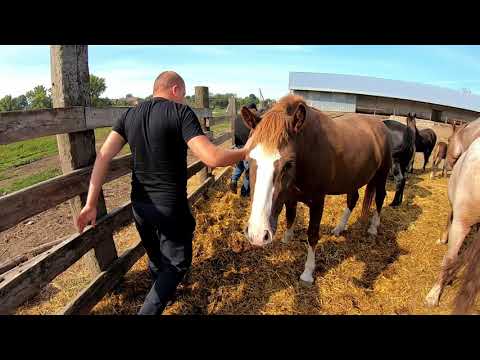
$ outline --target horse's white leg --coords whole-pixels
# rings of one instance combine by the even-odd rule
[[[380,223],[380,217],[376,209],[375,209],[373,213],[373,215],[371,219],[371,223],[369,229],[368,228],[368,233],[374,236],[376,236],[378,232],[378,227]]]
[[[300,277],[300,280],[304,283],[310,285],[314,283],[313,274],[315,267],[315,248],[318,242],[320,235],[319,237],[320,224],[322,216],[324,203],[324,197],[318,199],[318,202],[310,206],[310,217],[308,231],[308,251],[307,258],[304,271]]]
[[[470,230],[470,226],[467,226],[458,221],[453,220],[449,230],[448,241],[448,250],[442,262],[442,269],[438,280],[427,295],[425,301],[428,306],[437,306],[439,303],[440,297],[445,286],[453,279],[454,273],[447,273],[446,270],[449,264],[456,260],[457,256],[466,236]]]
[[[306,260],[304,272],[301,274],[300,279],[306,283],[311,284],[312,284],[314,280],[313,277],[313,272],[315,268],[315,251],[313,247],[309,245],[308,244],[308,249],[307,260]]]
[[[349,218],[352,212],[348,207],[346,208],[345,208],[342,216],[338,225],[330,232],[336,236],[338,236],[346,229]]]

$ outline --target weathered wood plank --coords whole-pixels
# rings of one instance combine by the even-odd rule
[[[82,291],[65,307],[57,314],[62,315],[87,315],[93,307],[104,297],[106,293],[113,289],[134,264],[142,257],[145,251],[141,243],[139,243],[125,251],[118,259],[113,262],[107,270],[102,272],[88,284],[86,288]]]
[[[234,98],[233,96],[229,98],[228,109],[228,115],[230,116],[231,124],[231,130],[232,144],[235,144],[235,117],[237,116],[237,112],[235,96]]]
[[[61,108],[22,111],[0,112],[0,145],[41,137],[88,130],[100,127],[109,127],[130,107],[119,107],[101,108],[78,106]],[[211,117],[212,113],[210,109],[192,108],[198,118]]]
[[[111,236],[113,230],[128,223],[132,220],[131,202],[127,204],[101,219],[99,219],[95,227],[89,227],[81,234],[75,234],[56,246],[34,258],[22,264],[15,269],[8,272],[2,275],[3,281],[0,282],[0,314],[9,314],[18,306],[29,298],[35,295],[47,284],[73,264],[91,249],[107,237]]]
[[[85,128],[92,129],[102,127],[109,127],[113,125],[117,119],[127,111],[131,107],[127,106],[121,107],[108,107],[104,108],[88,107],[85,110]],[[191,108],[196,114],[199,119],[205,117],[211,117],[212,113],[210,109],[206,108]]]
[[[232,116],[228,115],[226,116],[221,116],[209,118],[209,124],[210,126],[214,126],[214,125],[227,122],[230,123]]]
[[[24,111],[4,112],[0,112],[0,145],[2,145],[24,140],[45,136],[85,130],[86,128],[84,116],[84,109],[81,105],[76,107]]]
[[[54,108],[60,108],[74,106],[90,106],[90,80],[88,62],[88,45],[52,45],[50,49],[52,90],[52,104]],[[57,135],[59,159],[63,174],[94,164],[96,156],[95,137],[93,129],[80,132],[61,134]],[[111,262],[118,257],[112,235],[106,235],[84,259],[91,274],[97,274],[106,269]],[[73,218],[77,217],[88,199],[86,191],[69,200]],[[103,217],[107,212],[103,191],[100,191],[97,203],[97,218]]]
[[[75,170],[65,175],[61,175],[18,191],[0,198],[0,232],[9,228],[28,218],[59,204],[83,192],[87,192],[93,165],[82,169]],[[105,182],[111,181],[130,172],[131,155],[129,154],[117,158],[113,160]]]
[[[222,144],[228,140],[230,140],[232,136],[231,133],[232,132],[228,132],[224,133],[218,137],[212,140],[214,141],[212,141],[215,145],[219,145]]]

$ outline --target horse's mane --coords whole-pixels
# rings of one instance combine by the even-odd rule
[[[266,152],[273,152],[287,143],[289,135],[288,130],[288,117],[292,116],[298,105],[302,103],[309,109],[302,97],[293,95],[287,95],[274,104],[267,112],[262,115],[262,120],[257,126],[252,136],[252,140],[253,146],[261,144]]]

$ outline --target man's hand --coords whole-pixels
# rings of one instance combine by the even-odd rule
[[[81,211],[78,217],[75,221],[75,225],[77,228],[80,234],[81,234],[86,226],[91,223],[91,224],[94,228],[96,220],[97,212],[97,211],[96,207],[91,207],[93,206],[86,205]]]

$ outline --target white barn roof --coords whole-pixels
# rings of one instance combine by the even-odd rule
[[[295,72],[290,72],[289,77],[289,90],[306,90],[358,94],[410,100],[452,107],[480,112],[480,96],[472,94],[467,94],[446,88],[417,83],[362,76],[321,73]]]

